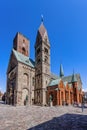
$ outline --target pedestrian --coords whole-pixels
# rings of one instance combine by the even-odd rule
[[[82,102],[82,113],[84,109],[84,104]]]

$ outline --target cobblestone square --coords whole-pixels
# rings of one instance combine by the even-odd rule
[[[79,107],[67,106],[46,107],[34,106],[20,106],[14,107],[16,106],[11,106],[0,103],[0,130],[87,130],[87,106],[85,106],[83,113],[82,110],[80,106]]]

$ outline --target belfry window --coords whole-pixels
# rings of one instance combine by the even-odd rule
[[[25,39],[23,39],[23,43],[25,43]]]
[[[40,52],[40,48],[38,48],[37,51],[37,56]]]
[[[26,52],[25,48],[23,46],[22,50],[22,54],[25,54]]]
[[[48,57],[46,55],[44,60],[46,64],[48,61]]]
[[[48,53],[48,49],[46,48],[44,48],[45,53],[49,54]]]
[[[38,58],[37,63],[40,63],[41,60],[39,59]]]

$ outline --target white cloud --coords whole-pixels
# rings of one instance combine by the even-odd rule
[[[83,89],[82,90],[82,91],[87,92],[87,88]]]

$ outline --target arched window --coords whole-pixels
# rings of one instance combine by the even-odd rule
[[[23,46],[22,50],[22,54],[25,54],[26,52],[25,48]]]
[[[48,54],[48,49],[46,48],[44,48],[44,52]]]
[[[23,84],[24,86],[28,86],[29,82],[28,76],[29,77],[27,73],[24,73],[23,78]]]
[[[40,52],[40,48],[38,48],[37,51],[37,56]]]
[[[35,78],[33,76],[32,80],[32,84],[34,87],[35,83]]]
[[[45,60],[44,60],[46,64],[48,62],[48,58],[49,57],[45,56]]]
[[[46,81],[46,86],[47,84],[47,79]]]
[[[23,39],[23,43],[25,43],[25,39]]]
[[[40,58],[38,58],[37,63],[40,63],[41,62]]]

